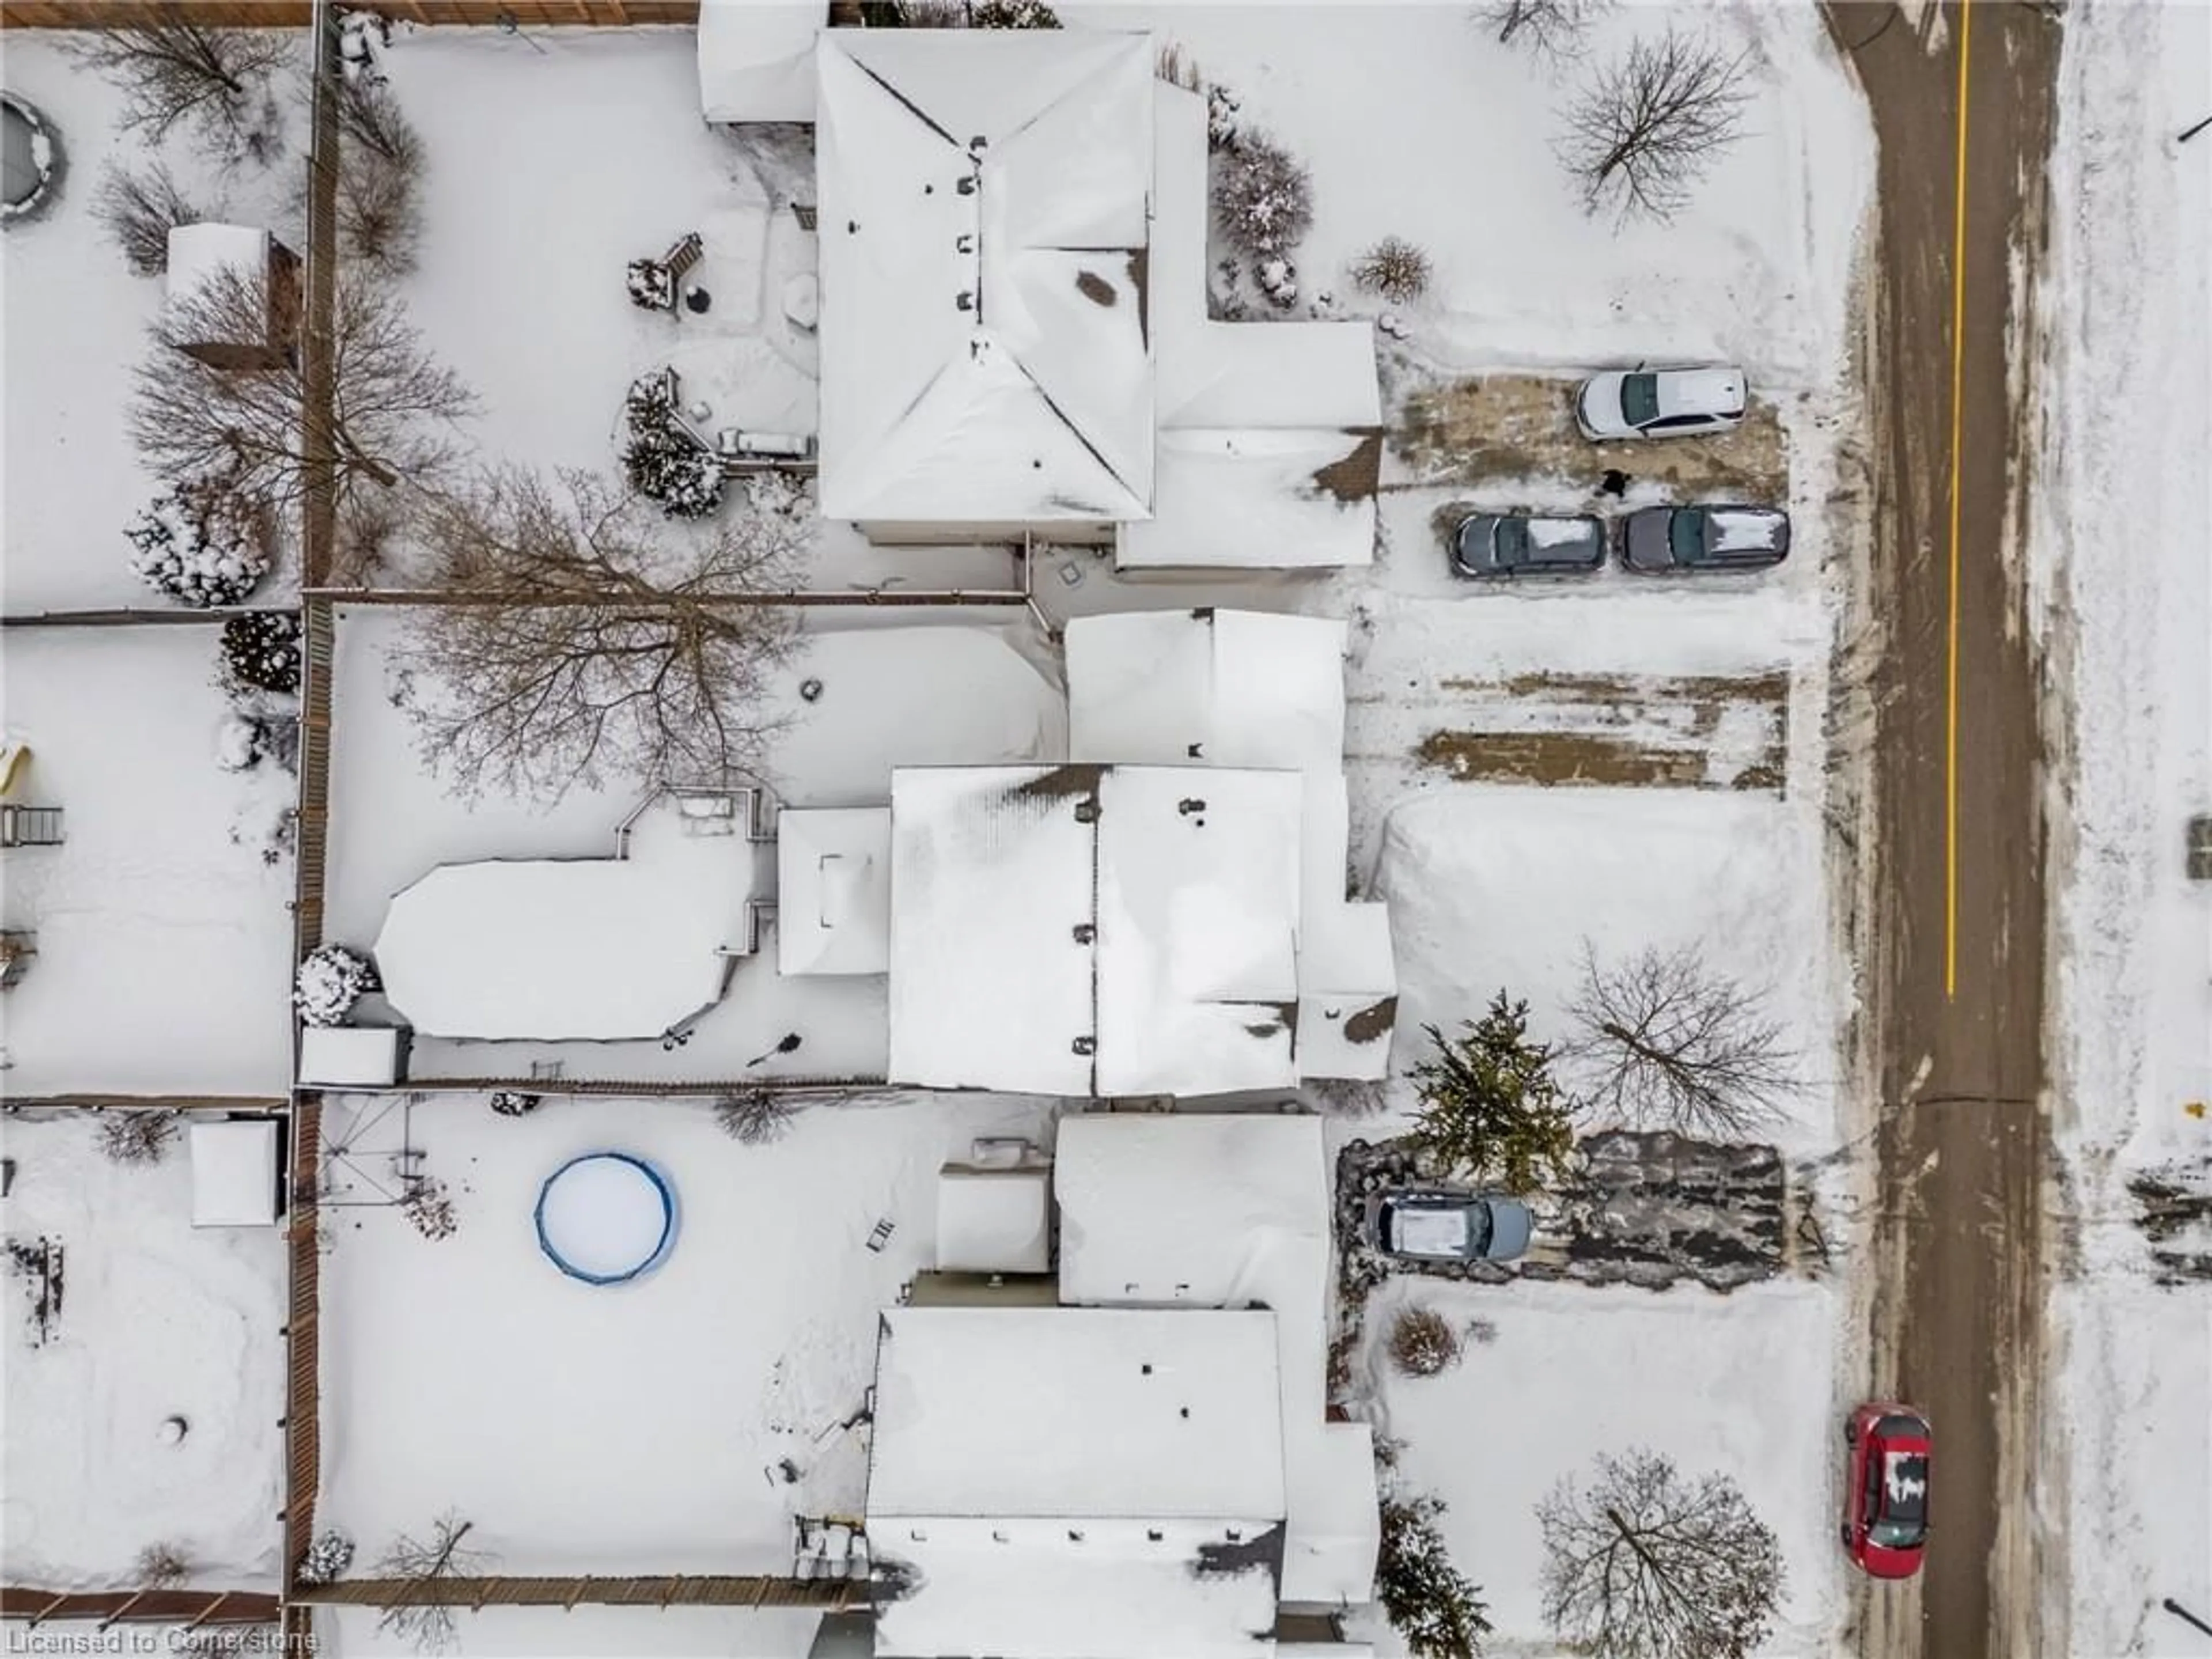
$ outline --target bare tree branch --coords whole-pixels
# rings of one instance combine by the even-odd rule
[[[305,377],[300,352],[290,349],[276,367],[251,371],[213,367],[185,349],[199,343],[258,341],[268,334],[268,288],[262,273],[225,265],[164,307],[151,329],[155,350],[139,370],[131,419],[133,439],[157,472],[174,483],[219,477],[245,499],[270,508],[289,507],[303,493]],[[364,485],[434,484],[459,453],[454,423],[474,412],[475,399],[455,375],[430,358],[393,295],[357,272],[340,276],[333,325],[332,441],[340,508]]]
[[[1583,35],[1590,21],[1610,7],[1611,0],[1492,0],[1475,9],[1474,18],[1486,27],[1495,28],[1499,44],[1523,43],[1540,58],[1559,64],[1580,57],[1584,48]]]
[[[439,1654],[451,1650],[455,1638],[455,1608],[450,1604],[427,1601],[427,1595],[446,1580],[478,1577],[493,1559],[488,1553],[461,1547],[473,1523],[449,1512],[437,1519],[426,1540],[401,1534],[379,1560],[375,1576],[404,1582],[400,1601],[383,1609],[378,1628],[412,1641],[417,1653]]]
[[[549,799],[611,773],[651,781],[719,783],[761,774],[768,739],[781,725],[770,693],[771,672],[786,659],[795,630],[783,610],[724,601],[787,587],[807,536],[804,515],[756,508],[662,540],[652,510],[608,481],[586,473],[562,473],[557,490],[533,472],[509,469],[427,508],[426,539],[440,562],[435,580],[450,589],[513,599],[513,605],[424,607],[398,660],[435,684],[412,708],[425,757],[470,795],[489,787]]]
[[[1611,204],[1623,218],[1644,215],[1665,221],[1681,209],[1713,159],[1735,141],[1747,103],[1746,59],[1669,27],[1660,37],[1635,41],[1626,57],[1604,68],[1573,103],[1559,149],[1564,164],[1583,185],[1586,205],[1593,213]]]
[[[1668,952],[1648,947],[1616,968],[1603,968],[1586,941],[1583,982],[1569,1008],[1578,1030],[1566,1052],[1592,1069],[1585,1101],[1630,1127],[1662,1127],[1704,1139],[1740,1139],[1779,1119],[1802,1086],[1780,1024],[1766,1015],[1763,993],[1709,969],[1694,946]]]
[[[1752,1512],[1736,1485],[1717,1474],[1689,1483],[1668,1459],[1639,1447],[1618,1458],[1601,1455],[1586,1486],[1564,1480],[1536,1508],[1546,1549],[1541,1585],[1545,1616],[1560,1635],[1596,1659],[1741,1659],[1763,1641],[1783,1590],[1784,1570],[1776,1534]]]
[[[190,124],[204,146],[219,159],[230,163],[249,157],[265,165],[281,147],[281,126],[271,83],[275,72],[293,57],[298,36],[295,33],[211,27],[193,20],[182,4],[162,3],[144,13],[137,22],[72,34],[64,47],[77,64],[112,78],[125,92],[119,125],[153,146],[181,123]]]

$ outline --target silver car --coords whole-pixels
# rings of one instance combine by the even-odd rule
[[[1505,1261],[1517,1258],[1527,1250],[1533,1231],[1533,1215],[1526,1205],[1516,1199],[1439,1189],[1407,1189],[1384,1193],[1369,1202],[1369,1220],[1373,1243],[1386,1255],[1415,1261]]]
[[[1607,552],[1605,526],[1598,518],[1583,516],[1552,516],[1519,514],[1472,514],[1461,520],[1451,539],[1452,568],[1456,574],[1475,580],[1589,574],[1602,568]]]
[[[1744,374],[1734,367],[1705,367],[1608,372],[1589,378],[1581,387],[1576,401],[1577,424],[1584,436],[1595,441],[1695,435],[1728,430],[1741,423],[1747,408],[1747,394]]]
[[[1765,568],[1782,562],[1789,552],[1791,532],[1787,514],[1775,508],[1735,505],[1694,505],[1646,508],[1630,514],[1625,524],[1620,556],[1626,568],[1642,574],[1675,572],[1725,574]]]

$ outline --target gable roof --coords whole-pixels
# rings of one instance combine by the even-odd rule
[[[1152,367],[1146,284],[1154,118],[1152,57],[1147,36],[1091,31],[829,30],[816,52],[822,387],[821,501],[825,517],[871,520],[1030,522],[1138,519],[1150,513],[1153,457]]]

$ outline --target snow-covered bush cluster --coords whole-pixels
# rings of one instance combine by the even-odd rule
[[[380,65],[381,52],[390,44],[391,21],[373,11],[348,10],[340,14],[340,66],[343,77],[349,82],[381,83],[386,78]]]
[[[151,1165],[159,1162],[178,1135],[178,1115],[173,1111],[153,1109],[115,1109],[102,1115],[98,1138],[102,1153],[116,1164]]]
[[[333,1583],[345,1572],[355,1557],[355,1543],[343,1532],[326,1531],[313,1540],[300,1563],[296,1577],[301,1583],[314,1585]]]
[[[757,514],[801,521],[811,517],[812,498],[811,485],[804,477],[780,470],[767,470],[746,475],[744,484],[747,505]]]
[[[720,461],[679,422],[670,399],[666,378],[650,374],[633,383],[625,402],[629,440],[622,453],[625,476],[632,490],[660,506],[665,515],[671,518],[702,518],[715,513],[721,504],[725,478]]]
[[[1215,168],[1214,211],[1226,240],[1240,250],[1256,258],[1285,255],[1300,243],[1310,228],[1313,212],[1310,176],[1306,167],[1268,136],[1243,131],[1218,158]]]
[[[1278,255],[1259,262],[1255,268],[1255,276],[1263,294],[1278,309],[1287,311],[1295,307],[1299,293],[1294,269],[1289,261]]]
[[[301,623],[295,614],[281,611],[255,611],[226,619],[222,630],[218,682],[224,692],[236,698],[257,691],[288,696],[298,693],[301,680]]]
[[[190,605],[203,608],[238,605],[251,594],[268,571],[269,563],[252,513],[230,493],[216,485],[182,485],[156,498],[138,514],[124,532],[134,549],[130,561],[131,570],[152,588]]]
[[[969,8],[970,26],[979,28],[1021,29],[1056,29],[1061,27],[1060,20],[1049,6],[1038,0],[975,0]]]
[[[667,265],[656,258],[642,258],[630,261],[626,269],[626,287],[632,303],[642,309],[665,311],[672,308],[674,301],[674,279]]]
[[[1389,1352],[1395,1367],[1404,1375],[1420,1376],[1436,1376],[1458,1362],[1462,1352],[1461,1338],[1448,1321],[1432,1309],[1409,1308],[1398,1314],[1389,1336]]]
[[[1433,273],[1429,255],[1417,245],[1397,236],[1389,236],[1376,243],[1356,259],[1351,270],[1354,283],[1363,291],[1376,295],[1392,304],[1407,304],[1421,297],[1427,290]]]
[[[311,1026],[327,1027],[339,1025],[366,992],[377,988],[374,966],[366,957],[342,945],[326,945],[312,952],[301,963],[297,975],[295,1001],[302,1022]]]
[[[458,1231],[458,1218],[445,1183],[434,1177],[425,1177],[416,1182],[401,1201],[400,1207],[406,1219],[424,1238],[434,1241],[450,1237]]]
[[[226,771],[242,772],[252,769],[270,753],[269,733],[264,723],[251,715],[234,714],[226,717],[218,730],[216,740],[216,758],[218,765]]]
[[[508,1091],[496,1091],[490,1095],[489,1103],[491,1111],[496,1115],[513,1117],[525,1115],[537,1109],[542,1103],[542,1097],[534,1093]]]
[[[1241,102],[1228,88],[1216,84],[1208,87],[1206,94],[1209,149],[1216,154],[1233,148],[1237,144],[1239,131]]]

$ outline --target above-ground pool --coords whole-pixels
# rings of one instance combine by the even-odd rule
[[[669,1253],[676,1231],[677,1215],[673,1192],[660,1173],[641,1158],[616,1151],[580,1155],[561,1166],[544,1182],[534,1212],[539,1248],[562,1273],[584,1283],[605,1286],[634,1279],[658,1267]]]

